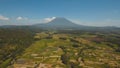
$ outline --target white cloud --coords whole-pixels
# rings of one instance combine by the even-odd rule
[[[16,21],[17,20],[22,20],[24,18],[20,17],[17,17]]]
[[[4,16],[0,15],[0,20],[9,20],[9,18]]]
[[[29,18],[22,17],[20,16],[15,19],[17,20],[27,20]]]
[[[57,17],[52,17],[50,18],[46,18],[45,17],[44,22],[47,23],[55,19]]]

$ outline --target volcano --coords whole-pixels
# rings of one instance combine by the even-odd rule
[[[48,29],[76,29],[81,27],[85,27],[84,26],[76,24],[69,20],[65,18],[61,17],[56,17],[56,18],[49,22],[42,24],[36,24],[33,26],[38,27]]]
[[[89,30],[94,31],[116,31],[114,30],[119,31],[120,29],[119,27],[102,27],[88,26],[80,25],[73,22],[65,18],[61,17],[54,17],[54,19],[53,17],[51,21],[50,19],[50,21],[46,23],[42,23],[31,25],[26,26],[24,25],[19,26],[21,25],[8,25],[0,26],[0,28],[21,28],[19,29],[24,28],[28,27],[26,28],[28,29],[35,29],[33,30],[37,29],[37,30],[41,29],[45,30],[43,29],[48,30],[84,30],[91,31]]]

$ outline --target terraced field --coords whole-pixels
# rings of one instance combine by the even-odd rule
[[[115,49],[113,49],[117,47],[117,44],[111,44],[115,46],[113,48],[110,46],[108,45],[111,43],[102,40],[102,38],[97,38],[97,35],[83,34],[85,35],[62,34],[46,33],[47,32],[43,33],[37,33],[35,37],[35,39],[36,41],[29,47],[19,56],[18,55],[17,60],[15,60],[14,64],[9,67],[20,68],[120,68],[120,53],[115,51]],[[96,41],[93,39],[96,38]]]
[[[25,64],[25,66],[28,65],[28,68],[30,64],[30,67],[34,67],[36,64],[40,64],[38,65],[42,68],[42,66],[45,67],[45,66],[48,67],[50,66],[51,68],[55,66],[56,68],[56,66],[61,67],[65,67],[65,65],[61,62],[61,58],[60,60],[62,53],[63,55],[63,52],[61,48],[59,48],[59,45],[69,45],[67,46],[71,45],[70,42],[61,40],[47,39],[41,39],[43,40],[39,40],[37,41],[24,51],[24,52],[21,56],[17,57],[21,59],[18,59],[18,65],[17,63],[13,65],[16,67],[22,67],[20,66],[24,67]],[[21,62],[22,60],[24,64],[25,63],[24,65],[19,64],[19,60]]]

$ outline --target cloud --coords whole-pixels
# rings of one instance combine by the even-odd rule
[[[29,18],[22,17],[20,16],[15,19],[17,20],[27,20]]]
[[[0,15],[0,20],[9,20],[9,18],[4,16]]]
[[[55,19],[57,17],[52,17],[50,18],[46,18],[45,17],[44,22],[47,23]]]
[[[16,21],[17,20],[22,20],[24,18],[20,17],[17,17]]]

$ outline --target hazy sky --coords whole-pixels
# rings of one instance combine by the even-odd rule
[[[48,20],[53,19],[49,17],[64,17],[78,24],[84,25],[99,26],[120,26],[120,0],[0,0],[0,25],[7,25],[12,24],[10,25],[16,24],[14,25],[19,24],[17,25],[25,24],[23,25],[32,24],[46,22]]]

